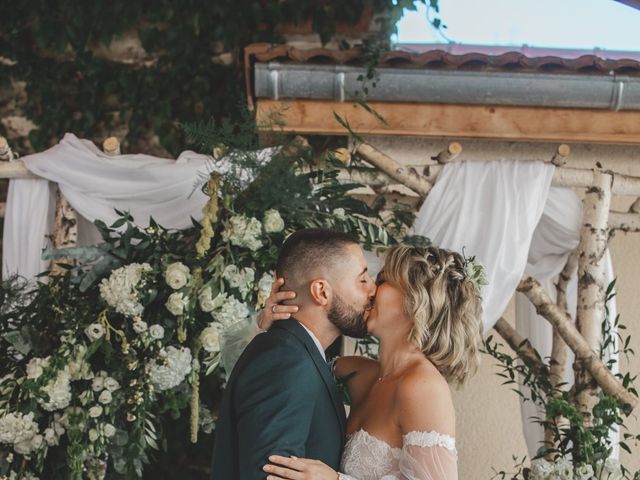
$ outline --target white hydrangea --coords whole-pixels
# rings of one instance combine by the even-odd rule
[[[108,278],[102,280],[100,284],[100,294],[107,304],[113,308],[118,312],[128,317],[141,316],[144,307],[139,303],[137,289],[142,279],[144,273],[152,271],[152,267],[147,263],[133,263],[114,270]]]
[[[226,296],[225,300],[221,307],[212,313],[213,318],[225,327],[227,327],[239,321],[246,319],[250,315],[249,307],[244,303],[231,296]]]
[[[240,269],[235,265],[229,265],[225,267],[222,276],[229,283],[230,287],[238,289],[243,297],[246,297],[253,287],[253,283],[255,279],[255,271],[249,267],[245,267]]]
[[[66,408],[70,403],[72,396],[70,385],[71,375],[65,370],[61,370],[54,379],[51,380],[46,386],[41,389],[42,393],[48,396],[48,400],[39,397],[38,402],[44,410],[51,411],[60,410]]]
[[[36,379],[40,377],[44,371],[49,365],[49,357],[44,358],[40,358],[34,357],[28,363],[26,367],[27,378],[32,379]]]
[[[182,315],[186,306],[188,302],[188,298],[181,292],[173,292],[168,298],[165,304],[166,308],[174,315],[177,316]]]
[[[149,364],[149,370],[151,381],[156,389],[161,391],[173,388],[179,385],[191,371],[191,365],[192,357],[190,349],[186,347],[178,347],[170,346],[162,349],[159,353],[160,361],[152,360]]]
[[[554,470],[554,465],[543,458],[535,459],[531,462],[531,467],[530,480],[547,480]]]
[[[0,443],[13,445],[15,452],[23,455],[27,455],[40,448],[44,440],[43,436],[39,434],[37,423],[33,420],[34,416],[32,412],[25,415],[19,412],[11,412],[3,415],[0,419]]]
[[[200,342],[204,350],[211,353],[220,351],[220,333],[221,329],[219,324],[215,323],[211,323],[200,333]]]
[[[270,295],[272,286],[275,280],[274,276],[267,272],[263,274],[257,285],[258,291],[257,304],[259,308],[262,308]]]
[[[262,226],[259,220],[252,217],[250,218],[243,215],[239,215],[231,217],[227,226],[222,233],[223,240],[229,242],[234,245],[247,248],[253,251],[260,249],[263,245],[261,238],[262,230]]]
[[[177,290],[185,286],[188,282],[191,277],[191,274],[189,268],[181,262],[175,262],[167,266],[164,276],[166,282],[169,286],[175,290]]]
[[[149,326],[149,334],[153,339],[158,340],[162,339],[164,336],[164,329],[161,325],[157,324],[156,324]]]
[[[588,464],[583,464],[576,468],[575,473],[576,480],[590,480],[594,475],[594,471],[592,466]]]
[[[278,210],[270,209],[265,212],[263,224],[266,233],[275,233],[280,232],[284,229],[285,225],[284,221],[281,216]]]
[[[143,321],[140,319],[136,319],[133,323],[132,325],[133,329],[137,334],[141,334],[147,331],[148,327],[147,323]]]
[[[574,471],[572,462],[565,458],[560,458],[556,460],[554,465],[553,470],[554,479],[561,480],[573,480],[574,475]]]

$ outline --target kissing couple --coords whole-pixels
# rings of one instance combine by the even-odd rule
[[[233,368],[222,399],[215,434],[212,480],[457,480],[457,451],[455,445],[455,414],[448,383],[462,383],[477,367],[482,336],[481,299],[477,286],[466,273],[463,255],[440,248],[399,245],[389,248],[376,282],[371,278],[362,248],[348,234],[320,229],[307,229],[294,232],[283,244],[276,264],[276,278],[271,295],[256,320],[264,331],[251,340]],[[340,357],[331,366],[326,362],[325,351],[341,334],[361,338],[368,333],[379,339],[379,360],[356,356]],[[351,402],[348,420],[335,378],[344,382]]]

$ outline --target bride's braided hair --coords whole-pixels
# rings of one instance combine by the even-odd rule
[[[474,372],[477,368],[480,356],[479,351],[482,340],[481,299],[477,286],[465,271],[465,258],[458,253],[433,246],[421,247],[406,245],[397,245],[388,251],[383,269],[384,280],[400,289],[405,295],[405,311],[414,323],[409,335],[409,340],[426,355],[449,381],[463,383],[469,374]]]

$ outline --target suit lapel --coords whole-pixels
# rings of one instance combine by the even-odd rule
[[[322,357],[315,343],[306,330],[301,326],[297,320],[293,318],[275,322],[272,328],[282,328],[287,330],[302,342],[315,365],[327,389],[333,403],[336,415],[340,424],[341,430],[344,438],[346,427],[346,419],[344,407],[337,388],[336,384],[329,366]]]

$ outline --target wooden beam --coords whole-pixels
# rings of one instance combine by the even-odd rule
[[[361,135],[387,135],[429,137],[443,137],[601,143],[640,144],[640,111],[629,111],[615,112],[606,110],[555,108],[404,103],[396,102],[370,102],[369,106],[376,110],[385,120],[386,124],[353,102],[346,102],[315,100],[281,100],[259,99],[257,103],[257,124],[266,129],[275,129],[306,134],[331,135],[347,135],[347,131],[334,117],[334,112],[348,121],[352,130]],[[283,124],[274,123],[275,117]]]

